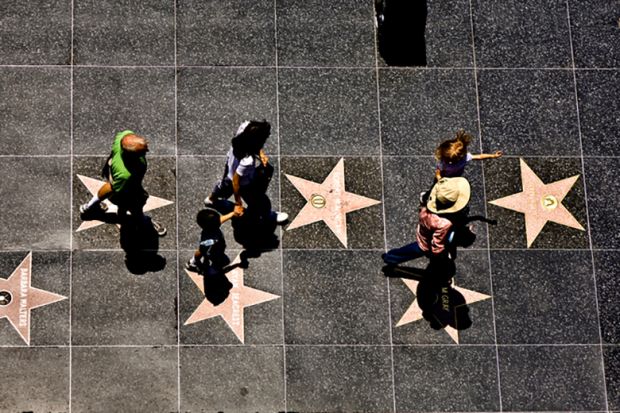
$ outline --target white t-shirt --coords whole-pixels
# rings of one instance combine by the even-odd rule
[[[227,158],[228,170],[227,178],[232,181],[235,171],[240,177],[240,185],[246,185],[250,183],[254,175],[255,170],[256,166],[255,164],[256,160],[254,156],[248,156],[240,160],[235,157],[233,153],[233,149],[231,147],[227,154]]]

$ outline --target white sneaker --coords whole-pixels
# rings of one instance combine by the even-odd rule
[[[192,259],[190,259],[185,265],[185,269],[186,269],[189,271],[199,273],[200,271],[200,269],[196,262]]]
[[[158,222],[154,220],[151,220],[152,225],[158,236],[162,237],[166,235],[167,234],[167,230],[163,225]]]
[[[204,205],[208,207],[213,205],[215,203],[211,200],[210,196],[209,196],[204,199]]]
[[[95,204],[90,207],[89,208],[88,203],[81,205],[79,209],[80,215],[87,215],[90,213],[98,213],[96,212],[102,213],[106,212],[108,210],[108,206],[104,203],[100,202]]]
[[[287,213],[281,212],[276,212],[276,223],[279,224],[285,223],[288,219],[289,217]]]

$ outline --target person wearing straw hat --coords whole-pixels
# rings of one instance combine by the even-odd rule
[[[420,207],[419,214],[419,222],[416,232],[416,242],[389,251],[381,256],[387,265],[395,265],[424,256],[431,257],[445,255],[451,258],[448,250],[449,239],[454,231],[455,225],[466,212],[471,192],[469,182],[463,177],[441,178],[431,189],[427,202]]]

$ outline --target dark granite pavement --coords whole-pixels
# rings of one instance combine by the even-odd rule
[[[427,0],[426,67],[389,67],[376,52],[373,0],[5,0],[0,7],[0,278],[23,277],[20,290],[0,286],[3,299],[23,304],[17,317],[7,316],[8,301],[0,301],[0,412],[498,412],[503,411],[620,412],[620,222],[618,218],[620,107],[620,3],[615,0]],[[293,229],[277,228],[278,244],[235,271],[235,283],[250,287],[213,310],[184,268],[200,235],[194,216],[221,173],[230,139],[240,123],[248,118],[267,119],[273,126],[266,150],[277,170],[268,192],[275,208],[296,216],[307,202],[285,174],[321,184],[343,158],[347,191],[382,203],[346,214],[347,247],[323,221]],[[401,279],[384,277],[380,253],[413,240],[419,194],[433,182],[433,149],[461,127],[473,134],[472,153],[504,151],[503,159],[473,162],[464,174],[472,184],[471,214],[497,219],[497,225],[475,222],[476,242],[459,253],[454,286],[485,295],[468,305],[471,328],[435,330],[422,317],[409,314],[417,292]],[[78,175],[97,179],[115,132],[129,128],[150,139],[149,167],[144,184],[150,194],[173,203],[147,212],[169,229],[159,241],[156,260],[164,266],[141,272],[128,264],[116,225],[106,224],[80,231],[79,206],[91,197]],[[548,222],[528,249],[524,215],[488,202],[522,191],[520,158],[546,183],[578,175],[578,179],[562,203],[586,231]],[[63,300],[38,307],[23,301],[40,289],[63,296]],[[242,251],[229,222],[223,227],[232,260]],[[30,329],[29,344],[17,330],[25,325]],[[18,266],[32,252],[32,268]],[[270,301],[243,301],[269,293]],[[203,321],[185,323],[197,313]]]

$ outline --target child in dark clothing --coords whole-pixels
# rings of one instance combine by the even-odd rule
[[[194,255],[186,264],[185,268],[190,271],[203,273],[207,273],[209,268],[218,271],[230,263],[229,257],[225,254],[226,244],[220,228],[223,223],[242,214],[235,210],[229,213],[222,215],[214,209],[208,208],[200,211],[197,215],[196,221],[202,229],[198,249],[195,250]]]

